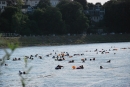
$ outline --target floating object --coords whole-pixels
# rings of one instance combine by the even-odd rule
[[[75,69],[84,69],[83,65],[80,66]]]
[[[113,49],[113,51],[117,51],[119,49]]]
[[[103,69],[102,65],[101,67],[100,65],[100,69]]]
[[[92,59],[95,60],[95,58]]]
[[[72,69],[76,69],[76,66],[72,66]]]
[[[107,63],[110,63],[111,61],[112,60],[108,60]]]
[[[82,65],[78,67],[74,66],[72,66],[72,69],[84,69],[83,65]]]
[[[81,59],[82,62],[85,62],[85,59]]]
[[[61,69],[61,67],[55,67],[55,69]]]
[[[58,65],[58,66],[54,68],[56,69],[62,69],[60,68],[65,66]]]
[[[25,71],[21,72],[23,71],[19,71],[19,75],[23,74],[27,74],[26,73]]]
[[[20,70],[19,72],[20,76],[22,73]]]
[[[74,60],[72,60],[67,63],[74,63]]]
[[[8,66],[8,64],[5,64],[5,66]]]

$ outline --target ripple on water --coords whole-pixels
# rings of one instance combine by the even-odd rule
[[[0,87],[22,87],[20,81],[19,70],[23,71],[27,69],[23,68],[25,67],[24,59],[23,59],[25,55],[28,56],[37,54],[41,55],[44,59],[40,59],[36,57],[32,57],[35,59],[33,60],[29,59],[28,68],[32,65],[32,68],[30,72],[27,76],[29,82],[26,87],[130,87],[130,72],[129,74],[130,68],[130,62],[129,64],[130,58],[130,49],[122,50],[118,48],[125,47],[126,47],[130,46],[130,43],[100,43],[98,44],[92,44],[74,45],[54,46],[29,47],[19,48],[15,51],[11,57],[11,58],[18,57],[16,58],[21,57],[21,61],[15,61],[9,60],[6,62],[9,66],[3,66],[1,70],[3,74],[0,77]],[[55,61],[52,57],[54,54],[55,56],[57,55],[62,52],[69,52],[70,56],[74,57],[71,58],[67,58],[69,57],[65,56],[65,61]],[[97,55],[94,51],[96,49],[100,50],[105,49],[107,49],[105,50],[111,49],[110,53],[106,54],[101,54],[100,51]],[[75,69],[75,70],[72,69],[72,65],[77,67],[81,65],[85,66],[84,67],[84,69],[80,70]],[[59,70],[55,70],[56,65],[62,65],[65,67]],[[74,53],[84,53],[84,55],[82,56],[73,56]],[[81,62],[81,58],[87,58],[87,61],[84,63]],[[111,45],[113,48],[114,46],[119,49],[116,51],[112,51]],[[73,63],[68,63],[68,61],[73,59],[76,61]],[[97,59],[94,61],[90,61],[90,59],[95,57]],[[111,63],[107,63],[105,62],[111,59]],[[48,56],[50,57],[46,57],[46,55],[51,53],[53,54]],[[103,65],[103,69],[100,69],[99,66]],[[21,75],[24,77],[27,75]],[[55,51],[57,54],[55,55]],[[116,53],[115,55],[113,54]]]

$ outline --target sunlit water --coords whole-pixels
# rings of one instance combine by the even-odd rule
[[[25,64],[24,60],[25,56],[35,55],[38,54],[38,56],[42,56],[42,59],[33,56],[34,60],[28,59],[28,68],[32,66],[32,68],[29,74],[23,75],[22,76],[27,78],[29,79],[24,82],[28,82],[25,87],[130,87],[130,42],[124,42],[122,43],[107,43],[89,44],[73,45],[53,46],[45,46],[27,47],[17,48],[9,60],[6,61],[6,64],[8,64],[8,66],[2,66],[1,68],[0,83],[0,87],[22,87],[20,80],[19,71],[25,71]],[[55,56],[61,53],[62,52],[68,52],[70,56],[74,57],[70,58],[67,56],[65,56],[65,60],[61,61],[55,61],[55,59],[51,56]],[[72,66],[79,66],[83,64],[84,68],[85,69],[72,69]],[[0,58],[4,57],[5,52],[1,48],[0,51]],[[55,68],[58,64],[64,66],[64,68],[57,70],[55,70]],[[104,54],[106,53],[102,54],[99,51],[103,51],[101,50],[108,50],[106,51],[110,53]],[[13,58],[21,58],[21,60],[19,61],[13,61]],[[87,58],[88,59],[84,63],[80,60],[83,58]],[[68,63],[69,60],[75,60],[74,63]],[[72,56],[75,54],[83,54],[85,55],[74,56]],[[89,60],[93,58],[97,58],[96,59],[95,61],[91,61]],[[95,51],[93,50],[98,49],[98,55]],[[53,54],[48,56],[50,57],[45,56],[51,53],[52,53]],[[105,63],[109,60],[111,60],[111,62],[109,63]],[[103,66],[103,69],[100,69],[100,66]],[[117,51],[113,51],[113,49],[117,49]],[[126,49],[120,49],[122,48],[128,48]]]

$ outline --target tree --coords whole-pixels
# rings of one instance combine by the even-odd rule
[[[79,16],[74,23],[73,28],[74,29],[76,29],[72,32],[76,34],[87,33],[87,30],[89,26],[88,22],[89,22],[87,17],[83,14],[79,15]]]
[[[44,28],[44,23],[43,25],[44,21],[47,21],[45,20],[44,19],[44,11],[41,9],[39,8],[33,11],[35,12],[32,14],[30,20],[33,21],[29,23],[34,24],[33,27],[33,28],[30,26],[32,29],[31,29],[33,33],[38,34],[43,34],[43,32],[42,32]],[[34,25],[35,25],[35,26],[34,27]]]
[[[21,25],[22,15],[20,12],[18,12],[12,16],[12,30],[13,28],[15,32],[20,33],[21,29],[22,29]]]
[[[12,16],[12,27],[16,33],[18,33],[22,35],[25,35],[23,34],[28,35],[32,32],[31,31],[29,27],[29,21],[28,16],[20,12],[18,12]]]
[[[42,9],[45,8],[45,9],[51,6],[50,0],[40,0],[37,6],[37,7]]]
[[[8,20],[2,17],[0,17],[0,31],[3,32],[13,32],[9,30],[10,28],[10,26],[8,25],[10,25]]]
[[[88,3],[88,9],[90,7],[94,7],[94,4],[92,3]]]
[[[87,1],[85,0],[73,0],[79,2],[83,7],[84,10],[86,10],[88,6],[87,5]]]
[[[87,29],[86,25],[87,26],[88,25],[88,21],[83,12],[83,8],[81,4],[77,2],[73,1],[73,2],[66,3],[61,5],[56,5],[61,7],[59,7],[59,8],[62,14],[62,18],[64,22],[65,21],[67,33],[73,33],[71,34],[76,33],[82,33],[77,31],[81,30],[83,32],[84,29]],[[77,28],[74,26],[79,26]],[[60,2],[59,4],[61,4]],[[79,25],[80,24],[82,25]]]
[[[64,23],[62,19],[62,15],[58,8],[54,7],[50,7],[46,9],[48,10],[45,11],[44,17],[44,20],[47,20],[45,21],[44,22],[44,31],[42,32],[46,32],[48,34],[63,34],[64,32]]]
[[[16,0],[16,4],[17,2],[16,6],[20,9],[22,8],[23,2],[22,0]]]
[[[130,8],[129,10],[130,6],[130,2],[126,1],[120,1],[116,0],[118,1],[112,1],[112,0],[107,2],[104,4],[105,10],[106,8],[105,20],[105,24],[108,29],[109,32],[112,32],[121,33],[119,32],[123,33],[127,32],[130,33],[130,29],[129,31],[130,25],[129,26],[130,18]]]
[[[61,0],[57,5],[56,7],[61,8],[63,8],[61,7],[67,4],[70,3],[70,0]]]
[[[18,12],[21,11],[16,7],[8,6],[10,7],[5,7],[5,10],[1,13],[0,18],[1,16],[1,24],[0,29],[1,27],[2,31],[7,32],[9,32],[12,33],[10,32],[14,33],[15,32],[12,28],[12,24],[11,26],[12,22],[12,16]]]

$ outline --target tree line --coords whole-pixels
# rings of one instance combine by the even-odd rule
[[[16,5],[12,5],[5,7],[5,10],[1,13],[0,14],[0,32],[7,33],[17,33],[21,35],[31,35],[29,34],[38,35],[42,35],[57,34],[59,35],[71,33],[69,34],[76,34],[87,33],[88,29],[90,34],[91,30],[89,29],[91,25],[90,23],[92,21],[90,20],[90,16],[85,14],[84,11],[84,10],[88,10],[87,9],[91,3],[89,3],[85,0],[72,0],[74,1],[66,0],[62,0],[58,3],[56,7],[52,7],[50,1],[48,0],[40,0],[39,4],[35,7],[34,8],[33,12],[22,13],[21,9],[22,3],[18,2],[20,3]],[[112,32],[119,33],[130,32],[130,21],[130,1],[128,0],[110,0],[103,5],[106,10],[106,12],[104,18],[103,23],[100,27],[104,29],[104,32]]]
[[[105,10],[106,10],[104,19],[105,25],[106,28],[108,32],[124,33],[130,33],[130,0],[111,0],[109,1],[104,4]]]

